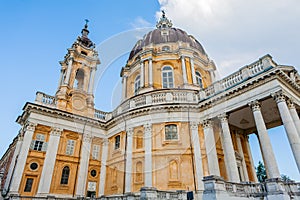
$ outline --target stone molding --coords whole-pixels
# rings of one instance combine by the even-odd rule
[[[36,123],[28,122],[27,122],[25,126],[25,131],[30,131],[34,132],[37,125]]]
[[[131,137],[132,137],[134,133],[134,129],[131,127],[132,128],[128,128],[126,131],[128,136]]]
[[[50,135],[55,136],[61,136],[63,129],[55,127],[52,127],[51,130]]]
[[[87,134],[83,134],[83,142],[91,143],[92,139],[92,136]]]
[[[191,121],[190,124],[191,131],[192,130],[198,130],[198,125],[199,123],[195,121]]]

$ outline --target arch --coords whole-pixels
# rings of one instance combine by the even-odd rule
[[[140,75],[137,75],[134,82],[134,94],[137,95],[140,88]]]
[[[135,182],[142,182],[143,180],[143,165],[141,161],[138,161],[136,164],[136,173]]]
[[[76,72],[74,83],[73,89],[74,88],[82,90],[84,85],[84,80],[85,74],[83,69],[78,69]]]
[[[173,88],[174,86],[174,77],[173,68],[170,66],[164,66],[162,69],[162,88]]]
[[[60,184],[62,184],[67,185],[68,183],[70,172],[70,168],[67,166],[65,166],[62,171],[61,179]]]
[[[178,140],[178,132],[177,125],[175,124],[167,124],[169,125],[165,125],[165,140]]]
[[[202,88],[203,88],[203,85],[201,73],[198,71],[195,72],[196,80],[197,85],[201,86],[199,87]]]
[[[172,180],[178,180],[179,178],[179,166],[177,161],[175,160],[171,160],[169,163],[169,179]]]

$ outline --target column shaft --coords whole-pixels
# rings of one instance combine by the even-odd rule
[[[141,61],[140,66],[140,87],[143,88],[144,86],[144,63],[145,62]]]
[[[272,147],[265,124],[263,117],[261,112],[259,103],[256,101],[251,103],[254,118],[259,138],[262,153],[265,160],[265,166],[269,176],[271,176],[267,178],[280,178],[280,174]]]
[[[64,80],[64,84],[69,84],[70,74],[71,76],[71,71],[72,67],[73,59],[71,56],[68,61],[68,66],[67,70],[66,79]]]
[[[127,77],[125,74],[122,78],[122,100],[123,102],[126,98],[127,86]]]
[[[92,94],[93,94],[94,86],[94,82],[96,70],[96,68],[92,68],[91,71],[90,79],[89,86],[89,93]]]
[[[242,161],[242,166],[243,170],[244,180],[241,181],[249,181],[249,178],[247,169],[245,161],[245,157],[242,146],[241,139],[239,134],[236,134],[237,144],[238,151],[240,155],[241,155],[243,160]]]
[[[145,152],[145,161],[144,166],[145,181],[144,185],[147,187],[152,187],[152,125],[150,124],[146,124],[144,127],[144,134]]]
[[[127,144],[126,161],[126,168],[125,175],[126,173],[125,180],[125,191],[126,193],[131,192],[131,188],[132,172],[132,155],[133,137],[133,128],[131,128],[127,130]]]
[[[229,181],[232,182],[240,182],[239,177],[235,154],[232,142],[232,140],[228,123],[228,120],[226,115],[222,115],[218,118],[220,118],[222,130],[221,136],[222,138],[224,153],[225,161],[226,165],[226,169]]]
[[[99,185],[99,192],[98,196],[104,195],[105,187],[106,181],[105,183],[106,177],[106,166],[108,150],[108,140],[106,139],[104,139],[104,141],[102,145],[102,148],[101,163],[100,180]]]
[[[276,100],[279,111],[285,130],[291,147],[298,169],[299,173],[300,171],[300,141],[297,129],[296,128],[293,120],[290,114],[285,98],[281,93],[278,93],[274,95],[275,100]]]
[[[153,85],[153,69],[152,62],[152,58],[149,59],[149,64],[148,68],[149,72],[149,86],[152,87]]]
[[[17,159],[17,163],[15,169],[12,176],[12,180],[10,188],[10,193],[13,194],[18,194],[19,189],[22,177],[23,172],[26,162],[29,150],[36,124],[30,123],[28,123],[25,128],[26,130],[25,134],[24,132],[23,142],[21,147],[20,152]]]
[[[190,58],[190,63],[192,75],[192,80],[194,85],[197,85],[196,77],[194,65],[194,59],[192,58]]]
[[[248,153],[251,166],[251,170],[253,178],[254,178],[254,182],[256,182],[257,184],[258,180],[258,179],[256,175],[256,172],[253,159],[251,151],[249,142],[249,138],[247,137],[248,138],[246,142],[247,151]],[[249,175],[248,176],[249,178]]]
[[[198,124],[195,122],[191,122],[190,126],[192,134],[192,143],[194,151],[195,168],[196,172],[196,176],[197,190],[204,190],[204,186],[202,181],[203,177],[203,172],[202,159],[200,141],[199,142]]]
[[[59,144],[61,132],[61,130],[57,128],[52,128],[52,129],[48,143],[48,149],[47,149],[42,172],[39,184],[38,191],[38,195],[41,196],[46,196],[49,194],[50,190],[51,183],[55,165],[56,157],[57,152]]]
[[[298,114],[294,104],[290,101],[289,100],[288,105],[290,113],[291,116],[293,120],[298,133],[299,138],[300,136],[300,122]]]
[[[86,184],[88,172],[88,168],[90,155],[91,141],[92,139],[90,135],[84,134],[83,136],[83,140],[81,150],[81,154],[79,170],[77,180],[76,195],[77,197],[81,197],[85,196]]]
[[[186,70],[185,57],[183,56],[181,56],[182,71],[183,75],[183,83],[186,84],[187,84],[187,75]]]
[[[207,158],[208,162],[209,174],[212,175],[220,176],[220,173],[218,159],[217,155],[216,146],[214,135],[214,133],[211,120],[206,120],[203,124],[204,135],[205,137],[205,142]]]

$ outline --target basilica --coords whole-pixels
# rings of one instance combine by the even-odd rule
[[[110,199],[205,199],[300,199],[300,183],[284,182],[281,178],[267,129],[283,125],[292,150],[295,162],[300,172],[300,77],[294,67],[278,64],[267,54],[253,62],[242,67],[223,79],[216,80],[216,66],[197,39],[180,29],[173,27],[172,23],[163,12],[154,29],[146,34],[133,47],[125,64],[120,70],[122,82],[122,99],[120,104],[109,113],[94,108],[94,88],[97,69],[101,64],[95,44],[89,38],[88,23],[82,29],[81,34],[71,46],[60,63],[61,67],[58,88],[53,96],[37,91],[35,101],[26,103],[17,121],[21,128],[0,161],[0,191],[3,199],[75,199],[79,198]],[[249,134],[257,134],[267,175],[266,183],[258,183],[248,138]]]

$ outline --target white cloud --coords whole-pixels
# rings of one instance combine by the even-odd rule
[[[146,20],[141,17],[137,17],[134,21],[135,22],[131,23],[132,28],[137,29],[135,28],[139,28],[152,27],[152,24]]]
[[[162,9],[166,10],[166,14],[172,21],[175,27],[179,27],[196,37],[206,50],[208,54],[216,63],[221,75],[224,76],[251,62],[268,53],[274,57],[274,60],[281,64],[288,64],[300,67],[299,51],[300,43],[300,28],[298,20],[300,19],[300,1],[296,0],[254,0],[250,1],[230,0],[225,0],[221,1],[217,0],[159,0]],[[156,14],[160,17],[160,12]]]

